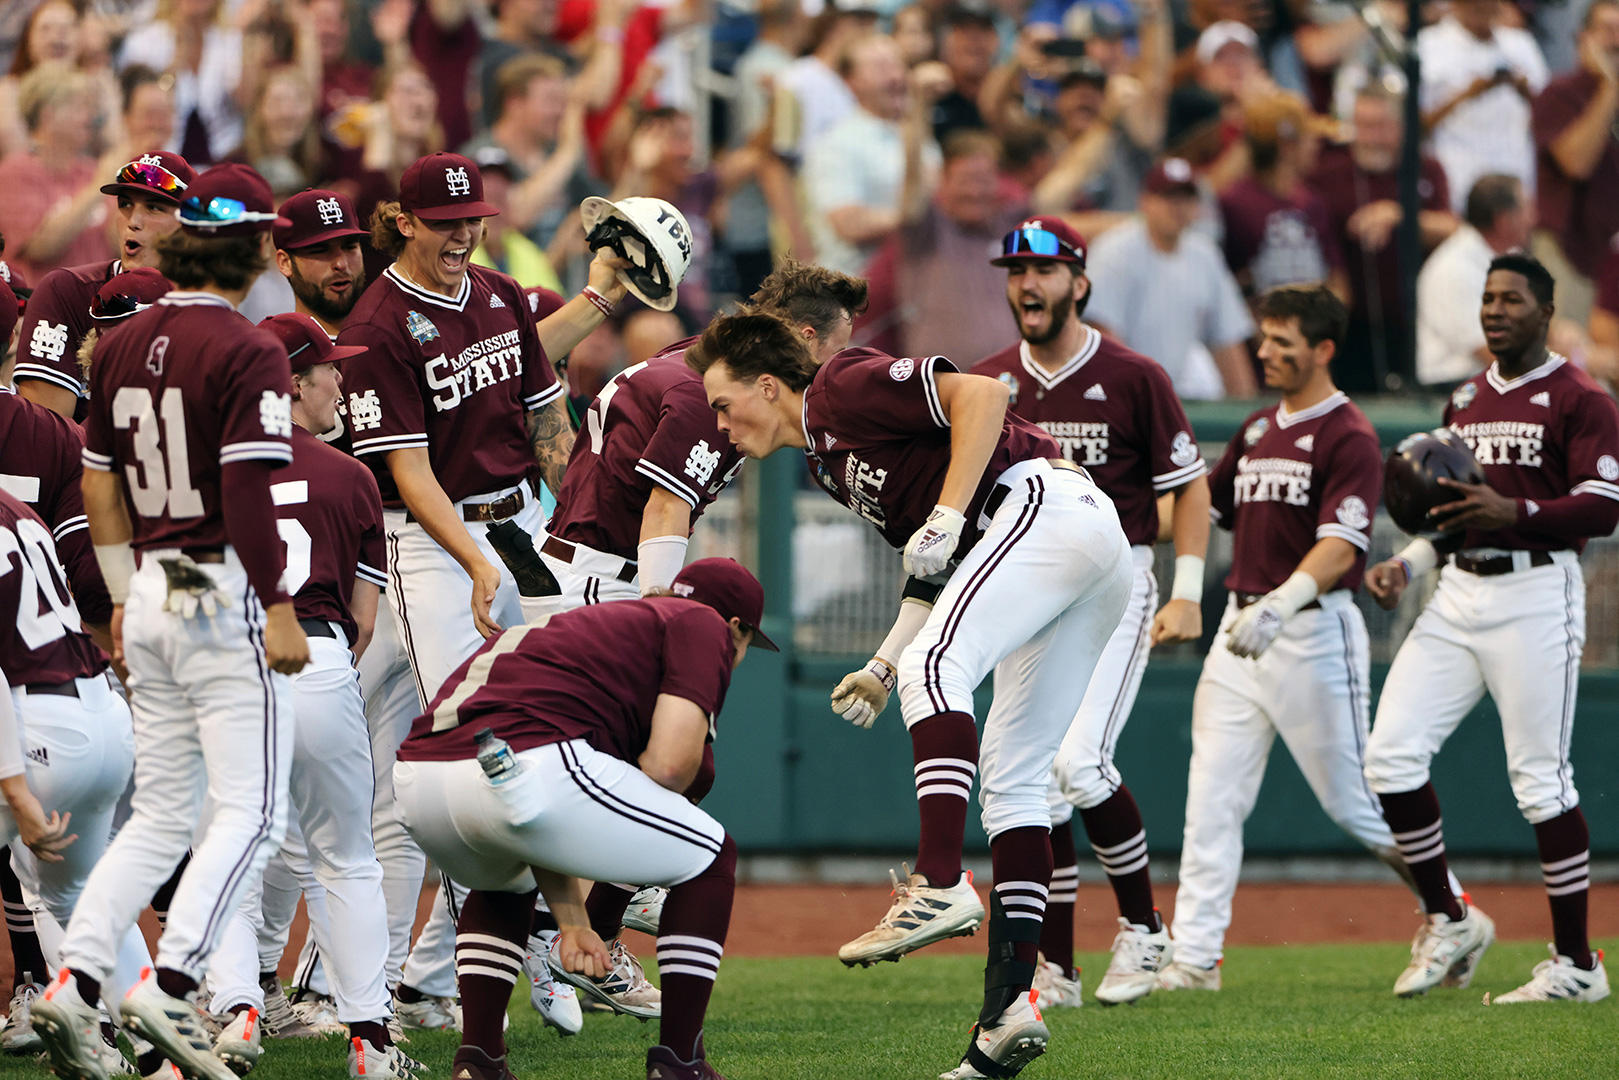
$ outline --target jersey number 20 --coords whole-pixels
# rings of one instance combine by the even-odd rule
[[[12,572],[12,554],[17,555],[17,567],[21,576],[16,624],[19,635],[31,651],[66,636],[70,627],[76,629],[81,625],[79,614],[55,555],[50,533],[42,524],[30,518],[19,518],[14,530],[0,526],[0,578]]]

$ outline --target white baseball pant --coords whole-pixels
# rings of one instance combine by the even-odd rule
[[[607,601],[640,598],[640,589],[636,579],[626,583],[617,577],[625,562],[623,558],[575,544],[574,560],[569,564],[542,552],[541,557],[556,579],[561,589],[560,596],[529,600],[530,622],[540,615],[557,614],[580,607]],[[536,538],[536,549],[546,539],[542,536]]]
[[[1016,827],[1050,827],[1047,793],[1054,757],[1083,699],[1094,668],[1125,609],[1131,586],[1131,555],[1111,501],[1085,476],[1038,459],[1013,465],[997,481],[1007,492],[980,539],[949,579],[921,631],[900,657],[898,685],[906,728],[945,711],[973,714],[973,691],[993,669],[995,697],[984,723],[979,755],[979,777],[983,827],[991,838]]]
[[[1574,552],[1554,552],[1551,566],[1527,568],[1527,552],[1516,552],[1526,569],[1487,578],[1448,566],[1441,572],[1439,586],[1398,652],[1385,683],[1366,756],[1365,773],[1376,793],[1413,791],[1428,782],[1432,758],[1487,689],[1500,713],[1511,784],[1519,809],[1531,824],[1548,820],[1574,808],[1579,802],[1569,755],[1585,629],[1585,584]]]
[[[292,680],[269,669],[264,650],[265,611],[233,549],[226,548],[224,563],[201,565],[225,599],[215,616],[186,619],[162,610],[168,587],[158,559],[180,554],[172,550],[148,551],[134,577],[124,616],[124,646],[130,673],[134,719],[136,788],[130,818],[91,873],[74,912],[62,950],[63,962],[104,982],[112,969],[121,939],[191,846],[192,858],[176,889],[156,964],[200,979],[232,914],[281,841],[287,818],[287,786],[293,747]],[[199,842],[193,843],[205,788],[214,804],[214,814]]]

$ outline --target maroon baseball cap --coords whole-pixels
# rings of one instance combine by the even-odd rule
[[[21,316],[21,306],[16,295],[4,279],[0,279],[0,353],[9,348],[11,336]]]
[[[177,213],[182,228],[193,234],[208,237],[230,237],[249,236],[291,222],[277,215],[272,191],[267,181],[255,170],[245,164],[225,163],[211,168],[190,185]]]
[[[672,592],[677,596],[694,600],[711,606],[725,619],[737,618],[742,626],[753,631],[753,645],[776,653],[780,649],[759,628],[763,616],[764,602],[763,587],[753,574],[733,559],[712,557],[697,560],[684,568],[673,580]]]
[[[472,160],[459,154],[440,152],[419,159],[406,169],[400,181],[400,208],[425,220],[451,220],[498,215],[498,209],[483,200],[483,181],[478,167]]]
[[[121,320],[149,307],[172,289],[171,284],[158,270],[144,267],[124,271],[114,276],[99,289],[90,306],[90,314],[96,321],[111,322]]]
[[[334,363],[368,351],[366,346],[337,346],[324,328],[311,317],[301,313],[283,313],[266,318],[258,324],[260,328],[268,330],[281,341],[287,352],[292,372],[299,372],[322,363]]]
[[[1190,194],[1195,196],[1198,192],[1194,170],[1187,160],[1177,157],[1169,157],[1159,161],[1147,173],[1143,181],[1143,190],[1158,195]]]
[[[360,227],[352,201],[342,193],[320,189],[307,189],[288,198],[280,207],[278,213],[291,224],[275,226],[274,241],[277,249],[290,250],[317,245],[338,238],[368,236],[367,231]]]
[[[991,260],[992,265],[1004,266],[1021,259],[1046,259],[1075,263],[1082,269],[1086,264],[1087,249],[1084,239],[1057,215],[1040,215],[1024,221],[1003,237],[1001,256]]]
[[[180,155],[167,151],[159,151],[142,155],[122,167],[113,182],[101,187],[100,192],[111,195],[138,195],[162,199],[178,205],[185,197],[198,176],[193,167]]]

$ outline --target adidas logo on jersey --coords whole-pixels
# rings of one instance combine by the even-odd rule
[[[828,433],[825,437],[826,446],[827,450],[831,450],[834,446],[837,440],[832,434]]]
[[[1313,435],[1305,435],[1295,441],[1295,446],[1300,449],[1308,453],[1313,451]]]
[[[1530,401],[1531,404],[1538,405],[1549,409],[1550,405],[1550,399],[1549,392],[1542,391],[1531,396]]]
[[[489,305],[490,309],[505,308],[506,306],[502,300],[495,294],[490,295]]]
[[[1107,396],[1100,384],[1093,384],[1083,395],[1084,399],[1098,401],[1107,401]]]

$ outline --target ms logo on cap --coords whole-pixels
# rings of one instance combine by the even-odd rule
[[[471,190],[470,179],[465,166],[455,168],[446,168],[446,182],[449,195],[453,197],[469,195]]]
[[[146,154],[141,156],[138,160],[140,164],[148,165],[163,166],[163,161],[158,155],[152,154]]]
[[[317,209],[322,225],[335,225],[343,223],[344,215],[339,201],[335,198],[323,198],[317,200]]]

